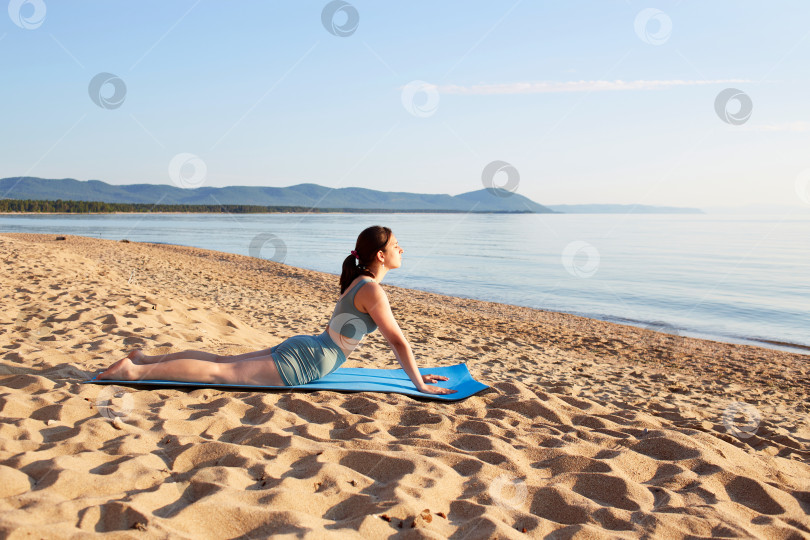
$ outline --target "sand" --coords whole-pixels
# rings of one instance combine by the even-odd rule
[[[678,337],[568,315],[383,286],[421,367],[466,363],[474,377],[492,388],[460,402],[445,403],[392,394],[319,392],[142,389],[81,383],[136,347],[152,355],[191,348],[232,355],[267,348],[292,335],[321,333],[338,296],[337,277],[253,258],[178,246],[43,235],[0,233],[2,311],[0,315],[0,538],[77,538],[114,530],[114,538],[259,538],[267,536],[321,538],[711,538],[810,538],[810,434],[808,356],[761,348]],[[347,360],[346,367],[397,368],[396,359],[377,331]]]

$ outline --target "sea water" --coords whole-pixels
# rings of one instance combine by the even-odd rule
[[[298,267],[338,274],[361,229],[377,223],[392,228],[404,250],[402,267],[386,275],[385,282],[401,287],[562,312],[721,341],[751,343],[803,353],[810,353],[810,216],[783,214],[773,216],[588,214],[327,214],[112,214],[90,215],[0,215],[0,231],[80,235],[108,239],[177,244],[271,259]]]

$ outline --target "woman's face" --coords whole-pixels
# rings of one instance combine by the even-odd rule
[[[389,268],[399,268],[401,265],[401,257],[404,251],[399,245],[395,235],[392,233],[386,248],[384,251],[385,257],[385,265]]]

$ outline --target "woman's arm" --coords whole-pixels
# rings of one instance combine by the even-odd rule
[[[386,293],[378,283],[371,283],[370,285],[361,289],[358,293],[361,302],[377,325],[381,333],[392,348],[398,361],[415,386],[420,392],[432,394],[448,394],[457,392],[450,389],[427,385],[424,378],[419,372],[412,350],[393,315]],[[425,375],[424,377],[434,380],[448,380],[445,376]]]

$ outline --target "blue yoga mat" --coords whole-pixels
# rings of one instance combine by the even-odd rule
[[[110,384],[137,386],[224,388],[258,390],[281,389],[294,389],[307,391],[330,390],[357,392],[375,392],[398,393],[432,399],[451,401],[461,400],[490,387],[473,379],[464,363],[451,366],[419,369],[421,374],[431,374],[449,377],[447,381],[439,381],[431,385],[458,390],[455,394],[439,395],[424,394],[417,390],[403,369],[344,368],[340,368],[322,378],[304,385],[290,386],[267,386],[187,382],[159,380],[145,380],[131,381],[90,379],[83,383]]]

